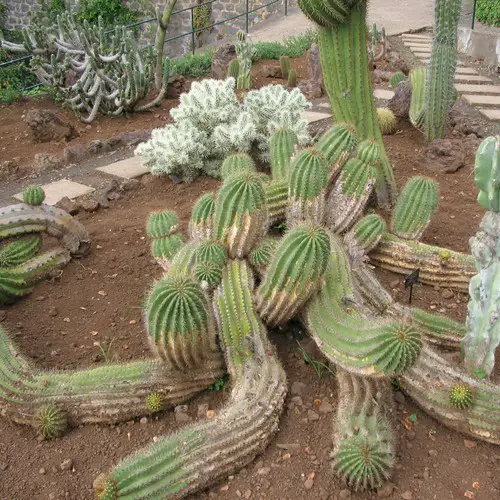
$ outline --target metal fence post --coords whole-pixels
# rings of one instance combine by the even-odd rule
[[[288,10],[288,0],[284,0],[285,8],[285,16],[287,16]]]
[[[191,7],[190,11],[191,15],[191,35],[192,51],[193,56],[195,53],[195,44],[194,17],[194,7]]]
[[[246,4],[245,21],[245,31],[248,35],[249,27],[249,0],[246,0]]]
[[[476,5],[476,0],[473,0],[473,5],[472,18],[471,29],[474,30],[475,23]]]

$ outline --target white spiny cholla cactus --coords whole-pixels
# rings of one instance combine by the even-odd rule
[[[194,82],[189,93],[181,95],[179,106],[169,112],[176,122],[161,129],[154,130],[151,140],[137,148],[136,154],[145,157],[145,162],[154,174],[167,173],[189,182],[203,173],[217,178],[222,160],[230,153],[242,152],[249,153],[257,147],[261,160],[267,161],[270,134],[281,127],[288,127],[297,134],[300,146],[305,146],[311,141],[307,129],[307,122],[301,118],[301,113],[311,105],[298,89],[288,91],[280,85],[272,85],[248,93],[243,103],[240,103],[235,92],[235,78],[223,80],[206,79],[201,82]]]

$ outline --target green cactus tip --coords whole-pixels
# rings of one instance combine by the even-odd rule
[[[162,394],[158,392],[152,392],[147,395],[145,403],[146,409],[152,413],[156,413],[162,410],[164,405],[163,398]]]
[[[53,439],[62,436],[66,431],[68,426],[67,415],[65,411],[54,405],[48,405],[40,408],[36,415],[36,424],[39,432],[44,439]]]
[[[42,187],[38,185],[35,185],[27,187],[23,190],[23,202],[29,205],[36,206],[41,205],[45,199],[45,193]]]
[[[464,383],[457,383],[450,389],[449,396],[449,400],[451,405],[458,409],[462,410],[470,407],[473,403],[474,396],[472,388],[468,384]]]
[[[395,73],[390,77],[389,82],[391,86],[391,87],[396,88],[399,84],[407,79],[405,74],[400,71]]]
[[[118,498],[118,487],[115,480],[108,477],[103,480],[99,485],[96,490],[96,494],[97,500],[114,500]]]

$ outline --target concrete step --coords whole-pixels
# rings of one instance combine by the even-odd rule
[[[44,202],[48,205],[54,205],[63,198],[66,197],[73,199],[86,194],[93,193],[94,188],[65,179],[58,181],[42,186],[45,192],[45,198]],[[13,197],[22,201],[23,199],[22,193],[18,193]]]
[[[422,58],[422,62],[426,64],[430,63],[430,57],[424,57],[426,58]],[[460,66],[465,66],[465,63],[461,62],[462,61],[457,61],[457,66],[462,67]]]
[[[461,74],[475,75],[479,73],[473,68],[467,67],[457,67],[456,69],[456,73]]]
[[[402,34],[402,38],[404,41],[409,40],[419,40],[432,41],[432,36],[428,34],[422,35],[424,34]]]
[[[492,83],[492,80],[488,78],[481,75],[470,75],[456,74],[455,77],[455,81],[464,82],[477,82]]]
[[[406,42],[405,40],[404,45],[406,46],[410,48],[410,49],[417,48],[426,48],[430,49],[432,48],[432,44],[431,43],[421,42],[411,42],[413,41]]]
[[[477,104],[485,106],[496,106],[500,107],[500,95],[490,95],[468,94],[464,94],[462,97],[470,104]]]
[[[456,90],[461,93],[473,93],[494,94],[500,94],[500,85],[492,85],[470,84],[455,84]]]
[[[480,108],[479,111],[487,118],[494,121],[500,121],[500,109],[486,109]]]
[[[105,173],[118,177],[129,179],[139,177],[149,172],[149,169],[142,164],[141,158],[137,156],[134,156],[96,169]]]

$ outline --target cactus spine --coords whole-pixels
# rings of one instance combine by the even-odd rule
[[[321,152],[315,148],[310,148],[301,152],[293,161],[291,171],[289,182],[289,202],[287,212],[287,221],[292,225],[307,222],[311,222],[315,224],[322,224],[325,216],[325,195],[328,182],[328,168],[326,160]]]
[[[291,129],[283,128],[277,131],[270,137],[270,156],[271,170],[273,181],[283,181],[288,179],[290,167],[291,159],[295,152],[295,146],[299,143],[296,134]]]
[[[329,168],[329,181],[332,182],[337,176],[340,171],[348,160],[351,153],[357,145],[357,138],[355,128],[351,125],[344,123],[338,123],[323,133],[316,145],[317,148],[323,153],[327,160]]]
[[[41,205],[45,199],[45,192],[41,186],[34,185],[28,187],[23,190],[23,202],[29,205],[36,206]]]
[[[449,117],[449,110],[455,99],[454,79],[456,66],[458,37],[457,32],[461,8],[461,0],[437,0],[435,6],[434,38],[431,58],[428,69],[425,93],[425,138],[429,142],[446,136]]]
[[[23,237],[11,243],[6,245],[0,249],[0,268],[5,267],[10,267],[18,265],[35,256],[41,245],[41,239],[37,236],[29,236]]]
[[[295,69],[291,69],[289,72],[287,80],[287,84],[289,88],[290,86],[291,88],[296,87],[297,83],[297,74]]]
[[[189,232],[192,239],[196,241],[201,241],[210,238],[212,235],[215,210],[215,193],[210,192],[205,194],[197,201],[193,207],[192,214],[189,224]]]
[[[391,86],[391,87],[396,88],[399,84],[407,79],[405,74],[401,72],[397,72],[390,76],[389,82]]]
[[[381,133],[384,135],[393,135],[396,131],[396,127],[397,121],[396,117],[392,111],[388,108],[377,108],[377,116],[379,124],[381,129]]]
[[[230,61],[228,66],[227,77],[231,77],[235,79],[235,81],[237,81],[240,71],[240,64],[238,60],[239,59],[234,59]]]
[[[324,82],[329,98],[333,114],[336,122],[352,123],[356,127],[358,138],[375,140],[381,147],[381,167],[385,171],[382,177],[386,182],[377,185],[377,202],[382,205],[388,205],[396,200],[397,188],[393,172],[383,145],[382,136],[378,122],[372,92],[367,45],[366,12],[367,0],[355,2],[348,0],[337,0],[331,3],[324,0],[303,0],[298,3],[303,12],[320,26],[319,33],[319,43]]]
[[[248,254],[262,236],[267,219],[267,212],[265,194],[259,175],[250,172],[229,177],[224,183],[215,204],[215,217],[214,234],[216,238],[228,248],[230,258],[243,258]]]
[[[410,179],[407,183],[400,195],[394,210],[391,222],[391,231],[396,235],[404,239],[413,240],[419,240],[430,222],[432,216],[437,209],[439,201],[439,196],[437,184],[433,179],[418,176]]]
[[[279,58],[281,74],[283,79],[288,79],[290,70],[290,61],[288,56],[282,56]]]
[[[329,235],[323,228],[313,225],[303,225],[291,229],[280,243],[266,273],[265,277],[257,291],[257,299],[258,309],[262,318],[271,326],[284,323],[292,317],[309,298],[318,287],[322,276],[327,266],[330,249]]]
[[[409,76],[411,87],[411,98],[409,112],[409,117],[412,124],[415,128],[419,129],[424,126],[426,109],[425,108],[426,92],[425,94],[426,86],[426,66],[422,66],[411,70]]]
[[[255,164],[252,158],[248,154],[244,153],[236,153],[228,156],[223,162],[221,167],[220,172],[222,179],[225,179],[231,175],[235,174],[239,174],[247,172],[255,171]]]

